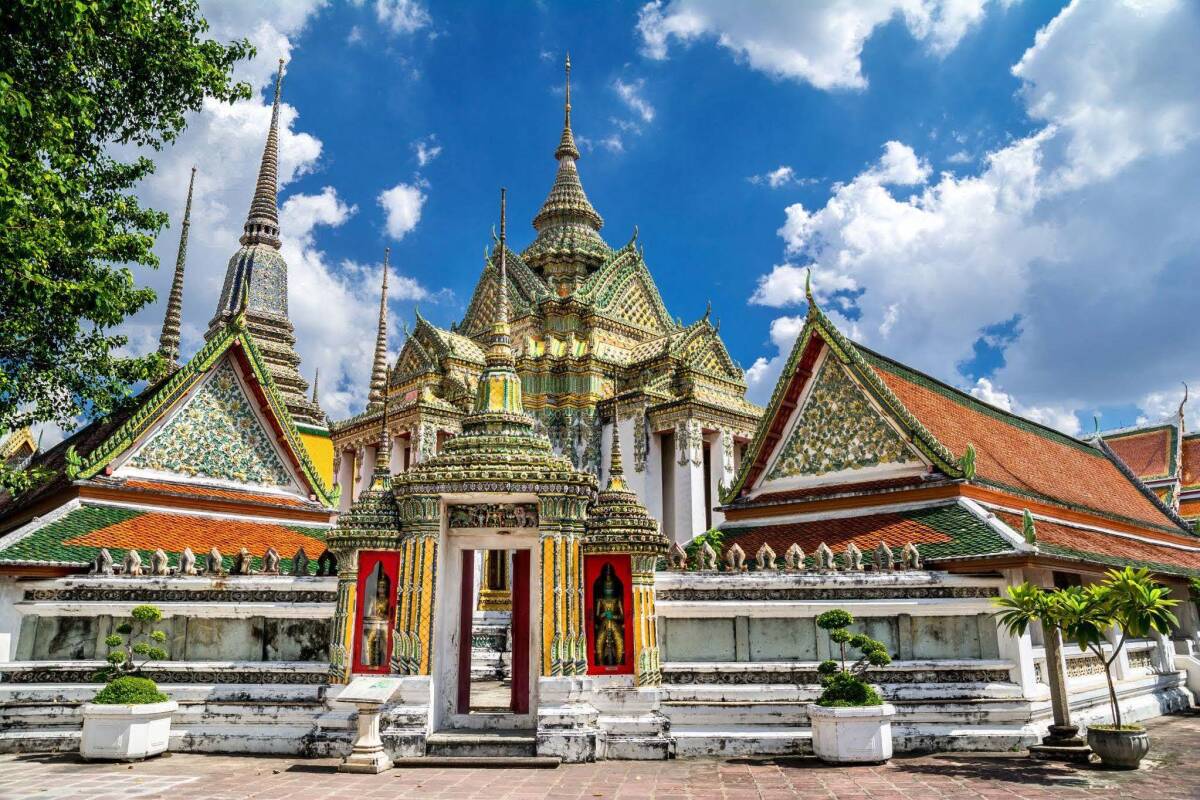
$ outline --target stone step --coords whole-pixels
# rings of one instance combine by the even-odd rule
[[[811,738],[811,728],[800,728],[785,726],[729,726],[719,727],[697,726],[678,726],[672,725],[671,736],[675,740],[676,756],[681,757],[714,756],[729,757],[748,755],[808,755],[812,753]]]
[[[660,709],[671,721],[672,725],[686,725],[715,728],[742,725],[783,725],[808,727],[807,703],[764,703],[731,701],[727,702],[664,702]]]
[[[395,768],[482,768],[489,769],[512,768],[555,769],[562,763],[558,757],[539,756],[519,757],[480,756],[427,756],[416,758],[401,758],[392,760]]]
[[[536,756],[536,737],[532,731],[442,731],[430,735],[427,740],[426,757],[482,757],[527,758]]]
[[[63,752],[78,752],[81,735],[81,726],[76,726],[71,728],[45,728],[30,730],[0,730],[0,753]]]

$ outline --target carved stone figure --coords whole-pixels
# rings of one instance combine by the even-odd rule
[[[156,576],[164,576],[169,574],[168,558],[163,549],[159,548],[154,551],[151,557],[150,568],[150,574]]]
[[[711,571],[717,571],[717,555],[715,551],[707,541],[701,546],[700,557],[701,569]]]
[[[296,554],[292,558],[290,575],[300,577],[307,576],[309,572],[309,566],[310,560],[303,547],[300,547]]]
[[[223,557],[219,550],[215,547],[212,547],[207,556],[205,568],[206,573],[217,575],[224,574],[223,563]]]
[[[844,559],[845,569],[853,571],[861,571],[864,569],[863,558],[861,551],[853,542],[850,542],[845,552]]]
[[[139,552],[135,549],[131,549],[127,552],[123,562],[123,574],[127,576],[141,576],[143,573],[143,566]]]
[[[277,550],[273,547],[268,547],[262,558],[262,570],[264,574],[279,574],[280,570],[280,556]]]
[[[196,561],[194,553],[189,547],[185,547],[180,554],[177,567],[176,574],[183,576],[191,576],[197,574]]]
[[[876,569],[882,571],[890,571],[894,569],[894,559],[891,549],[882,540],[874,552],[874,561]]]
[[[683,547],[677,542],[673,542],[668,552],[667,559],[669,568],[673,570],[685,570],[687,566],[687,554]]]
[[[827,571],[833,571],[837,569],[835,558],[833,552],[825,542],[820,543],[815,552],[815,565],[818,570]]]
[[[235,575],[250,575],[252,572],[252,557],[247,548],[242,547],[234,558],[232,566],[231,573]]]
[[[793,543],[787,550],[785,554],[785,563],[788,570],[803,570],[805,557],[804,551],[799,547],[798,543]]]
[[[337,572],[337,565],[336,558],[331,551],[325,550],[319,557],[317,563],[317,570],[316,574],[319,576],[336,576]]]
[[[384,570],[382,563],[378,563],[368,579],[365,588],[363,602],[361,661],[363,666],[372,667],[380,667],[387,663],[387,632],[390,621],[391,580]]]
[[[729,570],[735,572],[740,572],[746,569],[745,561],[746,555],[740,545],[736,542],[726,549],[725,556],[726,564]]]
[[[761,571],[774,570],[776,566],[776,555],[773,549],[765,541],[760,547],[756,553],[756,568]]]
[[[90,574],[99,575],[114,575],[113,560],[110,553],[106,548],[102,548],[93,561]]]
[[[909,542],[904,547],[902,553],[902,559],[906,569],[921,569],[922,565],[922,560],[919,551],[913,543]]]
[[[625,615],[623,604],[624,588],[610,564],[605,564],[594,586],[594,602],[592,611],[593,623],[594,662],[602,666],[618,666],[624,663],[625,655],[624,623]]]

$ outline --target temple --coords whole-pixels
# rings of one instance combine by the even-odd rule
[[[563,130],[554,154],[558,167],[550,192],[532,222],[536,237],[522,252],[506,251],[508,275],[505,301],[510,309],[515,368],[522,381],[525,407],[556,453],[569,459],[573,466],[603,478],[605,450],[615,424],[631,458],[627,482],[672,539],[683,542],[721,522],[721,513],[713,509],[722,486],[729,484],[761,409],[746,400],[744,372],[730,357],[708,312],[686,326],[669,315],[645,262],[635,231],[625,246],[613,249],[601,238],[602,219],[583,190],[577,163],[580,158],[571,125],[570,62],[568,57]],[[370,385],[371,400],[364,414],[332,424],[338,485],[342,488],[342,511],[370,484],[383,397],[389,405],[392,470],[401,473],[442,450],[449,439],[461,432],[484,367],[491,325],[501,295],[496,244],[491,249],[463,320],[447,331],[418,315],[394,367],[385,372],[386,319],[381,309],[379,342]]]
[[[1109,449],[1168,507],[1191,525],[1193,529],[1200,531],[1200,433],[1187,433],[1185,423],[1184,410],[1187,400],[1186,385],[1184,397],[1173,419],[1099,433],[1093,439]]]
[[[537,236],[521,254],[509,248],[505,190],[500,191],[499,228],[465,319],[449,331],[418,318],[395,364],[388,361],[386,250],[367,410],[326,430],[317,397],[298,373],[275,192],[280,80],[249,217],[204,345],[184,360],[179,341],[191,184],[158,348],[164,369],[126,405],[41,453],[27,431],[5,439],[0,453],[10,464],[39,466],[50,478],[18,496],[0,496],[0,751],[78,749],[83,704],[95,695],[107,637],[142,603],[162,607],[168,657],[144,669],[179,706],[171,722],[171,750],[347,756],[360,723],[375,719],[386,760],[486,756],[537,762],[812,753],[809,705],[821,692],[818,667],[836,647],[815,621],[822,612],[843,608],[891,657],[865,674],[896,711],[891,733],[896,751],[1011,750],[1037,743],[1066,711],[1083,724],[1108,718],[1104,662],[1035,626],[1018,635],[997,622],[995,601],[1011,585],[1087,586],[1113,567],[1146,567],[1180,601],[1174,630],[1127,641],[1114,662],[1115,691],[1126,721],[1189,707],[1200,690],[1200,617],[1188,586],[1200,573],[1195,456],[1181,420],[1078,439],[997,408],[848,339],[822,310],[809,285],[807,317],[765,411],[744,400],[745,381],[706,315],[687,327],[668,317],[634,241],[612,251],[579,181],[568,90],[555,184],[533,223]],[[385,687],[377,719],[349,702],[358,677]]]

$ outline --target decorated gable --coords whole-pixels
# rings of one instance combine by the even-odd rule
[[[225,356],[210,372],[200,385],[174,414],[138,448],[124,464],[126,468],[276,488],[297,489],[297,482],[274,442],[275,437],[260,417],[255,402],[247,393],[230,358]]]
[[[823,360],[794,422],[785,436],[766,474],[767,482],[828,475],[891,465],[924,466],[898,432],[887,422],[835,357]]]

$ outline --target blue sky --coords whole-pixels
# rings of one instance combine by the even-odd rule
[[[392,247],[391,349],[397,353],[414,308],[439,325],[460,319],[479,273],[502,184],[509,189],[510,239],[522,247],[532,239],[531,219],[550,188],[562,116],[562,59],[571,50],[574,129],[583,151],[579,172],[612,246],[625,244],[635,226],[669,311],[690,323],[711,300],[729,351],[749,372],[752,398],[765,400],[804,312],[799,277],[809,265],[824,306],[856,339],[988,400],[1073,432],[1090,430],[1095,412],[1106,429],[1169,412],[1186,378],[1200,379],[1186,316],[1198,292],[1195,212],[1200,211],[1197,99],[1181,87],[1200,85],[1197,8],[1186,1],[1138,8],[1121,3],[977,2],[944,5],[938,0],[753,4],[736,13],[718,0],[606,3],[277,2],[202,3],[217,36],[248,35],[260,51],[239,73],[262,91],[253,102],[202,111],[142,190],[146,200],[178,217],[190,163],[200,165],[187,279],[185,348],[198,346],[248,204],[265,128],[274,58],[289,58],[284,87],[283,234],[292,277],[292,313],[306,375],[321,367],[323,404],[335,418],[358,412],[365,400],[382,250]],[[130,323],[131,347],[145,347],[157,333],[160,306]],[[164,263],[173,263],[174,230],[158,243]],[[170,280],[163,270],[144,279],[160,289]]]

